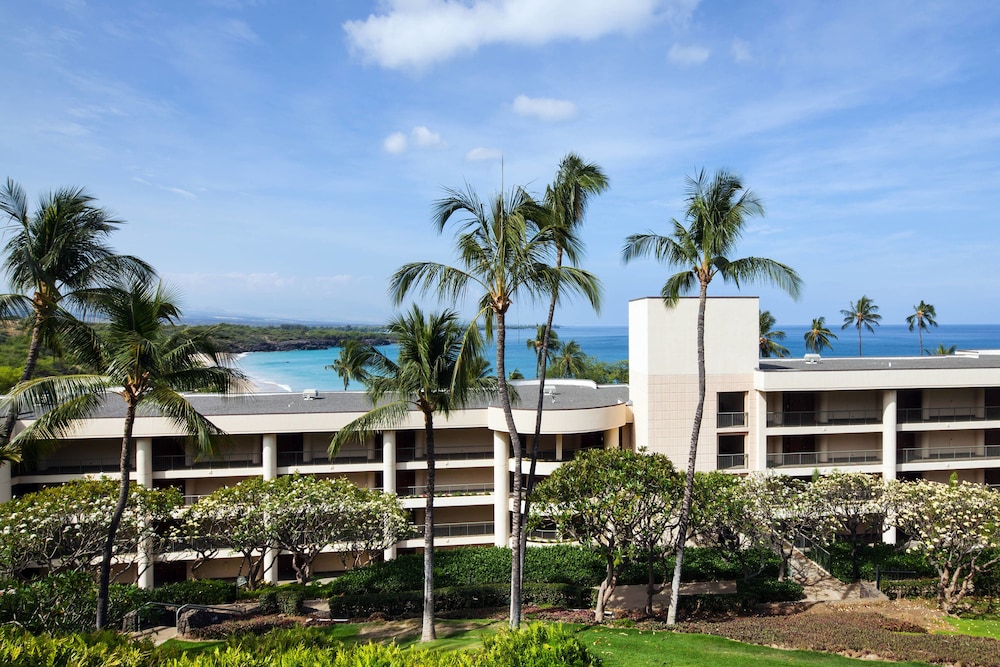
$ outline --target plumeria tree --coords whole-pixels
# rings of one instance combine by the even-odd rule
[[[818,478],[812,483],[811,490],[821,505],[826,520],[836,524],[838,534],[846,536],[851,548],[852,578],[856,581],[860,579],[860,569],[858,549],[863,535],[870,532],[880,533],[888,511],[888,498],[886,494],[886,485],[880,477],[861,473],[845,473],[835,472]]]
[[[75,569],[92,572],[104,549],[110,522],[118,497],[118,481],[106,478],[98,480],[81,480],[27,494],[0,505],[0,571],[9,576],[18,576],[29,566],[39,566],[52,574]],[[138,556],[145,550],[158,551],[158,529],[182,503],[182,497],[176,489],[153,490],[133,484],[129,489],[128,501],[113,547],[116,566],[122,571],[134,563],[137,577],[152,563]]]
[[[556,470],[535,488],[534,520],[549,519],[561,534],[599,553],[605,562],[605,575],[598,592],[594,620],[603,622],[605,607],[615,589],[620,569],[626,561],[636,558],[647,559],[646,551],[662,548],[676,526],[678,508],[684,485],[669,460],[663,455],[638,454],[627,450],[587,450]]]
[[[984,485],[959,481],[953,477],[948,484],[922,480],[895,483],[890,490],[895,525],[911,537],[911,548],[923,554],[936,570],[938,576],[937,589],[938,605],[949,614],[973,591],[976,577],[1000,562],[1000,495]]]

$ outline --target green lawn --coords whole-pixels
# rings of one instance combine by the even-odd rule
[[[806,651],[788,651],[740,643],[721,638],[704,635],[644,631],[598,626],[582,627],[578,635],[592,652],[603,660],[605,667],[658,667],[662,666],[679,667],[767,667],[790,666],[855,667],[872,664],[872,660],[857,660],[830,654]],[[892,663],[902,666],[927,666],[922,663]]]
[[[947,634],[959,634],[991,638],[995,640],[1000,640],[1000,620],[979,620],[956,618],[949,617],[944,619],[955,628],[954,633]]]

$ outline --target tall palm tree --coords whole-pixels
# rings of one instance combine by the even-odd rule
[[[30,342],[21,378],[22,382],[32,378],[42,346],[60,350],[60,336],[81,325],[64,305],[71,309],[85,308],[87,290],[113,283],[123,277],[146,280],[154,275],[153,268],[138,258],[116,254],[106,241],[121,223],[105,210],[95,205],[95,199],[80,188],[64,188],[41,197],[34,212],[30,212],[24,190],[9,179],[0,191],[0,212],[6,215],[15,231],[4,248],[3,269],[9,286],[15,293],[0,296],[0,316],[16,315],[30,317]],[[6,447],[17,419],[17,412],[9,412],[0,428],[0,447]]]
[[[373,348],[361,341],[349,340],[344,344],[333,364],[323,366],[327,370],[334,370],[344,383],[344,391],[348,390],[350,380],[364,382],[367,377],[367,367],[371,360]]]
[[[921,300],[919,304],[913,307],[914,311],[911,315],[907,316],[906,320],[909,326],[909,331],[913,331],[915,327],[918,332],[918,336],[920,355],[924,350],[922,343],[922,333],[931,326],[937,327],[935,307]]]
[[[536,377],[542,379],[542,368],[552,361],[560,348],[557,331],[547,329],[545,325],[537,325],[535,337],[526,341],[527,348],[535,351],[536,357]]]
[[[507,195],[496,195],[487,203],[482,202],[472,189],[464,191],[448,189],[446,197],[435,203],[434,223],[440,232],[453,220],[458,219],[456,243],[460,267],[433,262],[417,262],[404,265],[392,276],[390,291],[396,303],[400,303],[411,291],[436,292],[439,297],[455,302],[472,288],[479,292],[478,309],[470,324],[470,330],[483,321],[488,338],[496,331],[496,369],[499,397],[502,406],[514,456],[512,491],[515,500],[520,501],[522,494],[521,466],[523,457],[521,442],[513,417],[505,363],[506,313],[516,298],[550,292],[558,281],[561,290],[584,295],[593,305],[600,301],[595,278],[589,273],[573,267],[555,268],[551,262],[553,230],[536,224],[546,213],[519,187]],[[521,517],[512,522],[511,541],[513,547],[512,572],[511,626],[520,625]]]
[[[829,339],[838,339],[837,335],[831,332],[825,325],[825,317],[820,317],[812,320],[811,329],[804,334],[805,349],[809,352],[817,354],[821,354],[824,348],[833,349]]]
[[[802,281],[793,269],[772,259],[756,257],[730,259],[750,217],[763,216],[763,205],[756,195],[745,187],[739,176],[723,169],[710,178],[703,169],[694,177],[687,177],[686,210],[687,227],[677,220],[672,220],[673,232],[668,236],[650,233],[629,235],[622,250],[624,263],[649,255],[671,267],[681,267],[682,271],[669,277],[660,291],[667,308],[675,306],[681,294],[698,288],[697,353],[699,394],[694,417],[676,547],[677,556],[668,615],[668,624],[675,623],[681,569],[691,510],[695,466],[706,391],[705,344],[705,314],[708,286],[716,276],[738,285],[748,282],[768,282],[781,288],[797,299]]]
[[[566,258],[572,266],[578,266],[583,253],[583,244],[578,234],[591,198],[605,191],[609,186],[609,179],[598,164],[587,162],[576,153],[569,152],[561,160],[554,181],[546,189],[544,204],[547,214],[542,220],[551,235],[551,242],[555,249],[555,268],[560,270]],[[552,346],[554,313],[561,294],[558,279],[551,289],[538,372],[539,383],[536,406],[536,417],[530,457],[529,472],[522,503],[518,503],[518,519],[521,523],[519,551],[522,559],[526,553],[527,541],[526,522],[530,512],[531,494],[536,484],[547,367],[549,360],[548,349]],[[518,605],[511,615],[512,621],[520,618],[521,581],[512,582],[512,609]],[[601,286],[595,277],[590,289],[599,295]],[[520,571],[523,576],[523,561]],[[595,309],[600,305],[595,301]]]
[[[457,314],[450,310],[426,316],[415,304],[408,314],[398,316],[387,327],[399,340],[399,358],[395,363],[375,348],[370,348],[372,372],[366,381],[373,409],[346,426],[335,435],[331,443],[331,453],[351,439],[367,437],[376,430],[395,427],[404,420],[410,408],[414,407],[423,414],[427,464],[426,501],[424,527],[424,577],[422,642],[436,639],[433,587],[435,460],[433,417],[435,413],[447,416],[451,410],[463,408],[472,398],[487,398],[495,394],[497,379],[484,375],[489,366],[483,357],[483,347],[477,327],[467,330],[458,323]]]
[[[949,347],[945,347],[944,344],[939,344],[938,347],[932,350],[931,349],[925,350],[925,354],[930,355],[951,355],[955,354],[957,349],[957,345],[953,345]]]
[[[126,409],[120,455],[120,488],[118,501],[113,513],[100,566],[96,625],[99,630],[106,626],[112,550],[128,497],[133,443],[133,425],[139,411],[159,414],[187,433],[202,452],[214,451],[214,437],[224,435],[220,429],[193,408],[181,391],[209,391],[224,393],[247,390],[248,384],[245,375],[228,365],[228,356],[219,352],[211,337],[213,329],[184,329],[168,331],[166,326],[175,324],[181,315],[174,294],[161,284],[134,282],[125,286],[104,289],[91,294],[91,306],[108,321],[106,331],[101,338],[79,331],[66,344],[100,372],[94,374],[57,376],[30,380],[15,386],[10,398],[15,409],[30,409],[41,415],[13,439],[15,444],[30,442],[53,443],[76,429],[79,422],[95,414],[110,396],[117,395],[124,401]]]
[[[776,318],[768,311],[760,311],[759,318],[759,342],[760,356],[765,358],[774,357],[787,357],[791,354],[788,349],[777,342],[786,339],[786,332],[778,330],[772,330],[776,322]]]
[[[856,327],[858,332],[858,356],[862,357],[862,327],[874,334],[874,326],[878,326],[882,317],[878,313],[879,308],[868,296],[863,296],[857,301],[851,303],[849,308],[840,311],[844,317],[842,330],[852,326]]]
[[[574,339],[563,344],[561,348],[553,360],[553,369],[556,375],[561,378],[570,378],[577,377],[583,372],[585,364],[586,356],[580,344]]]

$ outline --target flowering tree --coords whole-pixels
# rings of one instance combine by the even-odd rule
[[[922,553],[934,567],[938,576],[937,592],[939,606],[948,614],[974,589],[975,576],[1000,562],[1000,495],[983,485],[958,481],[954,478],[947,484],[921,480],[910,482],[897,482],[890,489],[896,526],[911,537],[911,548]]]
[[[888,510],[888,499],[886,495],[886,484],[878,477],[862,473],[849,473],[835,472],[816,479],[812,484],[811,491],[822,504],[825,517],[836,525],[838,534],[846,535],[851,546],[852,578],[856,581],[860,579],[860,570],[858,558],[858,547],[862,535],[869,531],[880,532]]]
[[[104,549],[111,517],[118,498],[118,481],[104,478],[98,480],[83,480],[41,490],[0,505],[0,571],[7,575],[17,575],[30,566],[39,567],[54,573],[70,570],[93,570]],[[117,565],[140,564],[137,553],[147,548],[156,549],[157,529],[170,518],[171,512],[183,503],[180,494],[176,489],[154,490],[133,484],[129,488],[128,500],[114,544],[114,554]]]
[[[628,560],[639,557],[647,558],[648,551],[661,548],[676,527],[677,513],[683,489],[683,482],[668,459],[661,455],[638,454],[624,450],[587,450],[559,468],[536,488],[533,506],[536,520],[542,517],[550,519],[561,533],[599,553],[606,563],[606,575],[600,586],[595,611],[595,621],[603,621],[605,605],[613,593],[621,566]]]

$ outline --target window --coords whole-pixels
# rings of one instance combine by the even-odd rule
[[[738,434],[728,435],[718,435],[718,469],[740,468],[745,467],[745,434]]]
[[[745,392],[720,392],[717,396],[718,407],[717,418],[717,428],[742,427],[746,427],[746,396]]]

